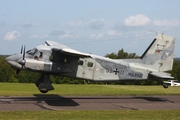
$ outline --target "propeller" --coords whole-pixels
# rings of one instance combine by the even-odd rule
[[[23,57],[24,65],[25,63],[25,59],[24,61],[25,55],[25,44],[24,46]]]
[[[22,65],[22,69],[24,67],[25,63],[25,44],[24,46],[22,45],[21,49],[20,54],[23,54],[23,58],[18,61],[19,64]],[[16,72],[16,74],[19,74],[20,70],[21,69],[17,69]]]
[[[22,54],[23,50],[23,45],[21,46],[21,50],[20,54]]]
[[[20,70],[21,69],[17,69],[16,72],[16,74],[19,74]]]

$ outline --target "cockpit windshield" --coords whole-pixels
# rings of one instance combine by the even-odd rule
[[[34,49],[28,50],[26,53],[33,56],[38,50],[35,48]]]

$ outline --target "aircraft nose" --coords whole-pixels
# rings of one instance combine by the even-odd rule
[[[6,58],[5,61],[13,67],[17,68],[21,68],[21,66],[18,62],[19,59],[22,58],[22,55],[14,54],[16,55],[12,55]]]
[[[4,60],[8,63],[11,61],[16,61],[18,56],[16,55],[12,55],[8,57]]]
[[[12,61],[14,58],[14,56],[10,56],[5,59],[7,61],[5,62]]]

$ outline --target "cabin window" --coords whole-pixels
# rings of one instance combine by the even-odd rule
[[[70,59],[68,58],[64,58],[64,63],[70,63]]]
[[[78,63],[78,65],[83,65],[84,62],[81,60],[79,60]]]
[[[50,61],[52,61],[54,57],[51,55],[49,58]]]
[[[89,67],[93,67],[93,62],[88,62],[87,65]]]

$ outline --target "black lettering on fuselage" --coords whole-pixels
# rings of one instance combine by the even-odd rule
[[[142,78],[142,74],[140,73],[136,73],[132,72],[134,73],[129,73],[128,76],[133,77]]]

